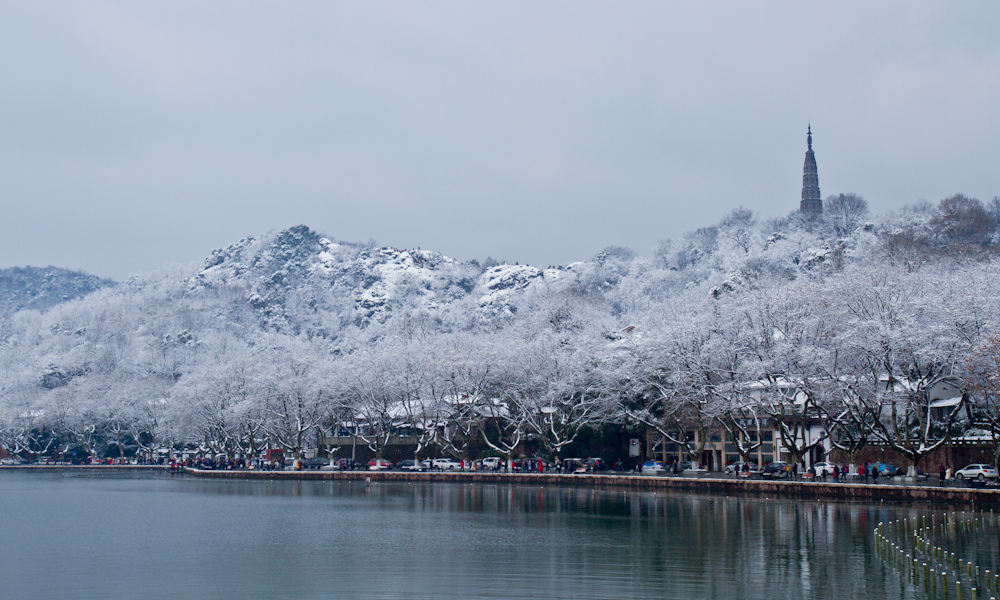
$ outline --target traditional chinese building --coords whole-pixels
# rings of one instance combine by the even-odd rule
[[[800,212],[807,214],[822,214],[823,208],[820,190],[818,180],[818,173],[816,160],[812,145],[811,124],[807,130],[807,150],[805,156],[803,175],[803,184],[801,196]]]

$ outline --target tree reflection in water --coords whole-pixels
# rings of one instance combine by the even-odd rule
[[[9,597],[89,597],[133,599],[138,588],[149,598],[435,598],[733,598],[923,598],[876,556],[872,532],[878,522],[939,512],[946,508],[786,501],[535,486],[337,482],[211,481],[151,476],[136,479],[1,473],[0,502],[5,514],[0,540],[7,552],[0,573]],[[1000,565],[996,535],[964,540],[958,551],[978,564]]]

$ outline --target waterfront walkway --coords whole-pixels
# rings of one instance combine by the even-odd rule
[[[259,471],[199,470],[187,468],[186,472],[194,477],[233,479],[361,481],[366,482],[435,482],[574,486],[608,489],[621,489],[699,492],[754,497],[841,500],[845,501],[936,502],[990,506],[1000,505],[1000,489],[986,489],[930,485],[905,485],[878,483],[843,483],[781,480],[753,480],[717,477],[649,476],[622,474],[571,474],[537,473],[354,471],[301,470],[297,471]]]

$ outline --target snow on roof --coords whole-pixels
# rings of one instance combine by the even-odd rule
[[[987,430],[979,429],[973,429],[966,432],[961,436],[958,436],[953,439],[960,441],[992,441],[994,437],[993,433]]]
[[[959,396],[957,397],[935,400],[930,403],[930,408],[935,408],[950,407],[955,406],[961,403],[963,397]]]

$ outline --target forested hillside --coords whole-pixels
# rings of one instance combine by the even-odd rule
[[[910,452],[926,452],[947,433],[997,429],[1000,277],[997,255],[1000,198],[987,205],[961,195],[875,218],[857,195],[828,197],[824,216],[759,221],[751,211],[737,208],[717,224],[660,244],[648,257],[614,246],[585,261],[548,269],[483,261],[460,262],[431,251],[341,242],[303,226],[240,240],[192,267],[168,267],[51,307],[21,302],[0,316],[0,445],[10,451],[114,454],[183,443],[230,454],[256,452],[265,443],[296,451],[314,445],[316,432],[342,422],[363,423],[366,439],[376,451],[392,431],[408,430],[434,450],[465,457],[472,436],[505,455],[525,440],[555,456],[584,428],[607,423],[643,424],[686,444],[685,430],[722,425],[734,431],[811,406],[840,446],[879,440]],[[944,380],[961,389],[967,401],[944,413],[928,410],[927,390]],[[790,408],[789,381],[799,394]]]
[[[35,310],[44,311],[59,303],[82,297],[98,289],[112,285],[114,282],[81,272],[52,267],[40,268],[28,266],[0,269],[0,314],[16,312],[22,310]]]

